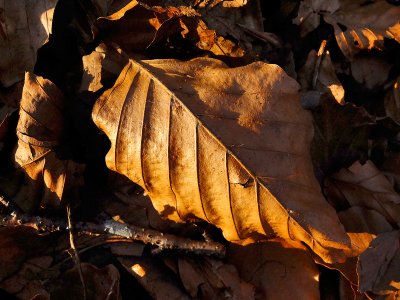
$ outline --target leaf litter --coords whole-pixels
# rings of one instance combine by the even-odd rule
[[[391,1],[282,1],[277,5],[260,1],[59,1],[42,1],[37,7],[26,2],[0,6],[0,49],[4,54],[0,61],[0,183],[2,224],[0,293],[22,299],[128,299],[135,295],[144,299],[221,299],[285,299],[294,297],[302,299],[340,298],[394,299],[399,296],[399,132],[398,94],[399,62],[399,8]],[[70,243],[65,228],[67,207],[71,208],[72,227],[69,231],[75,243]],[[227,250],[225,259],[216,255],[225,246]],[[200,251],[214,244],[219,251]],[[79,259],[71,260],[72,247]]]

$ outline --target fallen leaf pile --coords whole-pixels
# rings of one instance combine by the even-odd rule
[[[400,298],[400,98],[399,93],[400,7],[393,1],[302,0],[273,2],[232,0],[147,0],[143,1],[47,0],[36,4],[26,0],[0,3],[0,220],[0,297],[16,297],[20,299],[227,299],[394,299]]]

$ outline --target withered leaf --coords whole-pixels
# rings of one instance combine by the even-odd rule
[[[256,299],[319,299],[319,271],[317,266],[314,262],[307,248],[298,242],[289,242],[277,239],[268,242],[252,244],[244,247],[242,246],[231,244],[228,250],[228,261],[237,267],[243,279],[255,285],[262,294]]]
[[[395,293],[400,290],[400,274],[399,270],[400,266],[400,235],[398,230],[386,233],[380,234],[371,244],[369,248],[363,253],[360,256],[357,267],[357,271],[359,275],[359,289],[363,292],[369,291],[378,294],[386,294]]]
[[[19,269],[25,260],[42,252],[49,246],[49,241],[47,237],[37,234],[37,231],[32,228],[21,226],[5,228],[0,228],[0,282],[11,275]]]
[[[83,166],[70,160],[60,160],[54,150],[54,149],[61,144],[64,124],[63,115],[64,98],[61,92],[53,83],[48,80],[30,73],[26,73],[20,109],[20,116],[17,127],[18,145],[15,154],[15,160],[17,164],[24,172],[27,183],[26,189],[21,189],[14,201],[23,209],[30,212],[39,206],[44,207],[57,207],[62,199],[65,189],[81,184],[82,177],[79,176],[83,170]]]
[[[17,273],[0,283],[0,287],[9,293],[14,295],[20,299],[50,299],[50,294],[46,290],[43,283],[44,279],[48,279],[48,277],[44,276],[43,271],[48,268],[49,268],[53,260],[52,256],[38,256],[30,259],[26,261]]]
[[[45,42],[48,38],[51,32],[54,8],[59,0],[47,0],[36,2],[26,0],[22,1],[4,1],[0,3],[1,18],[0,19],[0,53],[3,53],[0,57],[0,82],[3,86],[7,87],[23,79],[25,71],[32,71],[36,60],[36,52]]]
[[[253,300],[255,291],[252,285],[241,280],[235,267],[232,265],[225,264],[217,260],[204,257],[200,259],[180,258],[178,261],[179,274],[183,284],[193,298],[212,299],[217,299],[225,296],[234,299]]]
[[[363,165],[357,162],[347,169],[343,169],[329,178],[325,184],[325,190],[329,199],[341,207],[352,206],[358,206],[373,210],[384,216],[389,223],[396,228],[400,223],[400,195],[394,189],[390,182],[375,166],[370,160]]]
[[[154,206],[162,215],[176,221],[198,218],[208,221],[222,229],[225,237],[232,241],[252,241],[277,236],[304,242],[326,261],[342,260],[342,250],[347,247],[348,240],[333,209],[325,201],[313,173],[309,150],[313,130],[310,114],[301,108],[298,95],[298,84],[284,73],[278,66],[259,62],[243,67],[231,69],[221,62],[213,59],[200,58],[185,62],[174,60],[130,61],[121,73],[113,88],[105,92],[95,104],[92,114],[95,124],[106,133],[113,144],[105,160],[109,168],[123,174],[143,187],[151,198]]]
[[[209,28],[199,15],[193,8],[186,6],[173,7],[149,6],[133,0],[112,15],[98,19],[96,23],[97,30],[105,41],[118,43],[124,51],[129,53],[134,52],[142,52],[156,45],[168,44],[168,39],[178,36],[185,40],[198,49],[212,52],[216,55],[220,55],[232,57],[243,57],[244,51],[233,42],[221,36],[217,35],[215,31]],[[137,34],[132,34],[127,28],[133,28]],[[164,45],[165,51],[170,45]]]
[[[115,300],[119,300],[122,298],[119,290],[120,276],[118,269],[113,265],[107,265],[103,268],[99,268],[89,263],[83,263],[80,265],[86,285],[87,299],[101,300],[106,299]],[[76,266],[61,275],[59,283],[50,290],[51,299],[82,299],[82,284],[78,270],[78,266]]]
[[[184,300],[191,299],[181,286],[174,279],[173,273],[169,271],[166,267],[152,259],[135,257],[119,257],[118,259],[124,268],[138,280],[138,281],[154,299],[167,300],[171,299]]]
[[[400,23],[399,21],[400,7],[388,3],[388,1],[380,1],[366,2],[362,0],[347,0],[333,1],[305,0],[302,5],[297,18],[295,22],[300,25],[304,23],[305,28],[304,33],[307,33],[319,25],[319,19],[315,14],[322,15],[325,21],[333,26],[337,43],[345,56],[350,59],[361,50],[383,49],[384,38],[390,38],[400,42]]]
[[[301,85],[303,90],[307,91],[308,90],[315,89],[322,94],[327,92],[340,104],[344,104],[345,100],[344,99],[345,92],[343,87],[336,75],[330,56],[329,51],[325,53],[318,53],[313,49],[308,55],[307,61],[303,67],[299,70],[298,75],[298,80]],[[320,60],[320,64],[316,65],[319,58]]]

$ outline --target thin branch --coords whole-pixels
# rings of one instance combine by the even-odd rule
[[[78,234],[86,233],[87,234],[110,234],[156,246],[161,250],[165,250],[170,249],[204,255],[212,255],[222,257],[225,255],[225,248],[221,243],[199,241],[183,238],[170,234],[165,234],[159,231],[142,227],[120,223],[110,219],[98,224],[86,222],[78,222],[73,226]],[[14,210],[10,215],[0,215],[0,226],[15,226],[22,225],[34,228],[40,232],[49,232],[68,231],[69,226],[63,221],[46,218],[24,214]]]
[[[70,245],[74,255],[75,264],[77,265],[81,282],[82,283],[83,299],[85,300],[87,299],[86,286],[85,282],[81,265],[81,263],[78,251],[75,245],[73,233],[73,227],[71,219],[71,210],[70,205],[67,205],[67,214],[68,226]]]

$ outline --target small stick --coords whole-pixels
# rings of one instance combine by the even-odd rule
[[[71,218],[71,210],[70,205],[67,205],[67,214],[68,226],[70,245],[74,255],[75,264],[77,265],[81,282],[82,284],[83,295],[83,299],[85,300],[87,299],[86,286],[85,282],[81,265],[81,263],[78,251],[75,245],[73,233],[73,228]]]
[[[315,63],[315,66],[312,81],[312,89],[315,90],[316,85],[319,74],[319,71],[322,59],[325,53],[325,49],[327,44],[327,40],[323,40],[321,43],[319,50],[318,49],[317,59]]]
[[[159,231],[142,227],[120,223],[110,219],[98,224],[86,222],[78,222],[73,225],[78,233],[95,234],[110,234],[156,246],[161,250],[172,249],[204,255],[214,255],[220,257],[225,256],[225,248],[222,244],[215,242],[208,242],[192,240],[180,237],[170,234],[165,234]],[[32,216],[15,211],[10,215],[0,215],[0,226],[10,226],[23,225],[32,227],[41,232],[51,232],[66,231],[69,227],[64,221],[54,220],[37,216]]]

